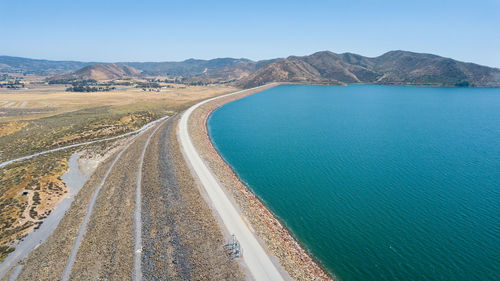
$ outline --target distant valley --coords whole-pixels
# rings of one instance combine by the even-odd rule
[[[181,62],[123,62],[111,64],[107,63],[39,60],[4,56],[0,56],[0,73],[22,73],[48,76],[50,80],[108,80],[160,76],[181,79],[185,82],[210,84],[211,83],[229,83],[242,88],[249,88],[272,82],[285,82],[315,84],[328,84],[339,85],[356,83],[439,86],[454,87],[500,87],[500,69],[457,61],[435,55],[402,51],[391,51],[377,57],[372,58],[350,53],[337,54],[329,51],[321,51],[308,56],[294,56],[269,60],[255,61],[247,59],[221,58],[206,60],[189,59]]]

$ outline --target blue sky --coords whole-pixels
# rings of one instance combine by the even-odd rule
[[[264,59],[294,55],[304,55],[323,50],[330,50],[334,52],[353,52],[368,56],[377,56],[387,51],[398,49],[431,53],[486,65],[500,67],[500,0],[453,1],[443,0],[395,1],[391,0],[287,1],[193,1],[149,0],[141,1],[89,0],[85,1],[67,0],[47,1],[0,0],[0,55],[5,55],[64,60],[103,61],[175,61],[189,58],[242,57],[253,59]]]

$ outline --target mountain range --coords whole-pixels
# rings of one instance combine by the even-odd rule
[[[210,82],[231,82],[240,87],[245,88],[261,85],[270,82],[283,82],[333,84],[343,84],[360,83],[414,85],[500,87],[500,69],[463,62],[431,54],[417,53],[405,51],[391,51],[377,57],[367,57],[351,53],[338,54],[328,51],[323,51],[306,56],[292,56],[285,58],[257,61],[247,59],[221,58],[206,60],[189,59],[181,62],[124,62],[113,64],[94,63],[90,62],[38,60],[14,57],[0,56],[0,72],[20,72],[47,75],[57,75],[54,77],[71,77],[83,79],[87,77],[98,80],[119,79],[125,77],[135,77],[139,74],[145,76],[164,76],[203,80]],[[96,68],[95,64],[101,64]]]
[[[346,84],[359,83],[382,84],[421,85],[444,86],[491,86],[496,87],[500,86],[500,69],[483,66],[471,63],[466,63],[430,54],[425,54],[402,51],[392,51],[377,57],[372,58],[350,53],[337,54],[329,51],[325,51],[302,57],[292,56],[269,64],[237,82],[241,87],[249,87],[261,85],[272,81],[281,82],[313,83],[328,84]]]
[[[0,56],[0,72],[9,73],[20,73],[42,75],[52,75],[64,73],[64,72],[73,71],[88,65],[96,64],[98,62],[90,62],[68,61],[58,61],[35,59],[7,56]]]

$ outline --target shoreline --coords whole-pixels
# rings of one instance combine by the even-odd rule
[[[219,153],[212,142],[208,133],[207,121],[214,110],[228,103],[282,84],[283,83],[269,84],[259,89],[250,89],[233,95],[221,97],[210,101],[203,104],[193,111],[192,117],[188,119],[189,125],[189,134],[193,140],[193,144],[207,166],[219,181],[225,192],[229,194],[237,204],[241,213],[250,223],[259,239],[266,247],[270,253],[290,276],[293,280],[335,280],[314,258],[292,235],[288,229],[284,227],[280,221],[244,183],[238,177],[234,171]]]

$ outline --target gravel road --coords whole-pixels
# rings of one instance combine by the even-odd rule
[[[193,179],[181,153],[175,131],[177,120],[172,119],[153,137],[146,153],[143,174],[142,197],[143,239],[142,262],[142,268],[144,280],[245,280],[244,275],[235,260],[231,260],[225,253],[223,247],[226,242],[218,224],[209,207],[201,195],[198,185]]]
[[[22,262],[23,266],[17,280],[131,280],[135,279],[152,280],[245,280],[245,276],[237,260],[231,259],[225,252],[223,247],[227,242],[215,217],[200,193],[199,185],[192,177],[181,153],[175,131],[177,119],[171,118],[154,124],[130,140],[122,149],[99,166],[75,198],[73,203],[52,235]],[[135,256],[140,256],[140,266],[133,262]],[[141,222],[137,224],[137,210],[139,210]],[[136,255],[137,245],[141,245],[140,255]],[[142,238],[139,242],[134,236],[138,232]],[[141,272],[134,272],[134,268],[139,268]],[[140,232],[136,227],[142,225]],[[144,160],[141,167],[142,154]]]

